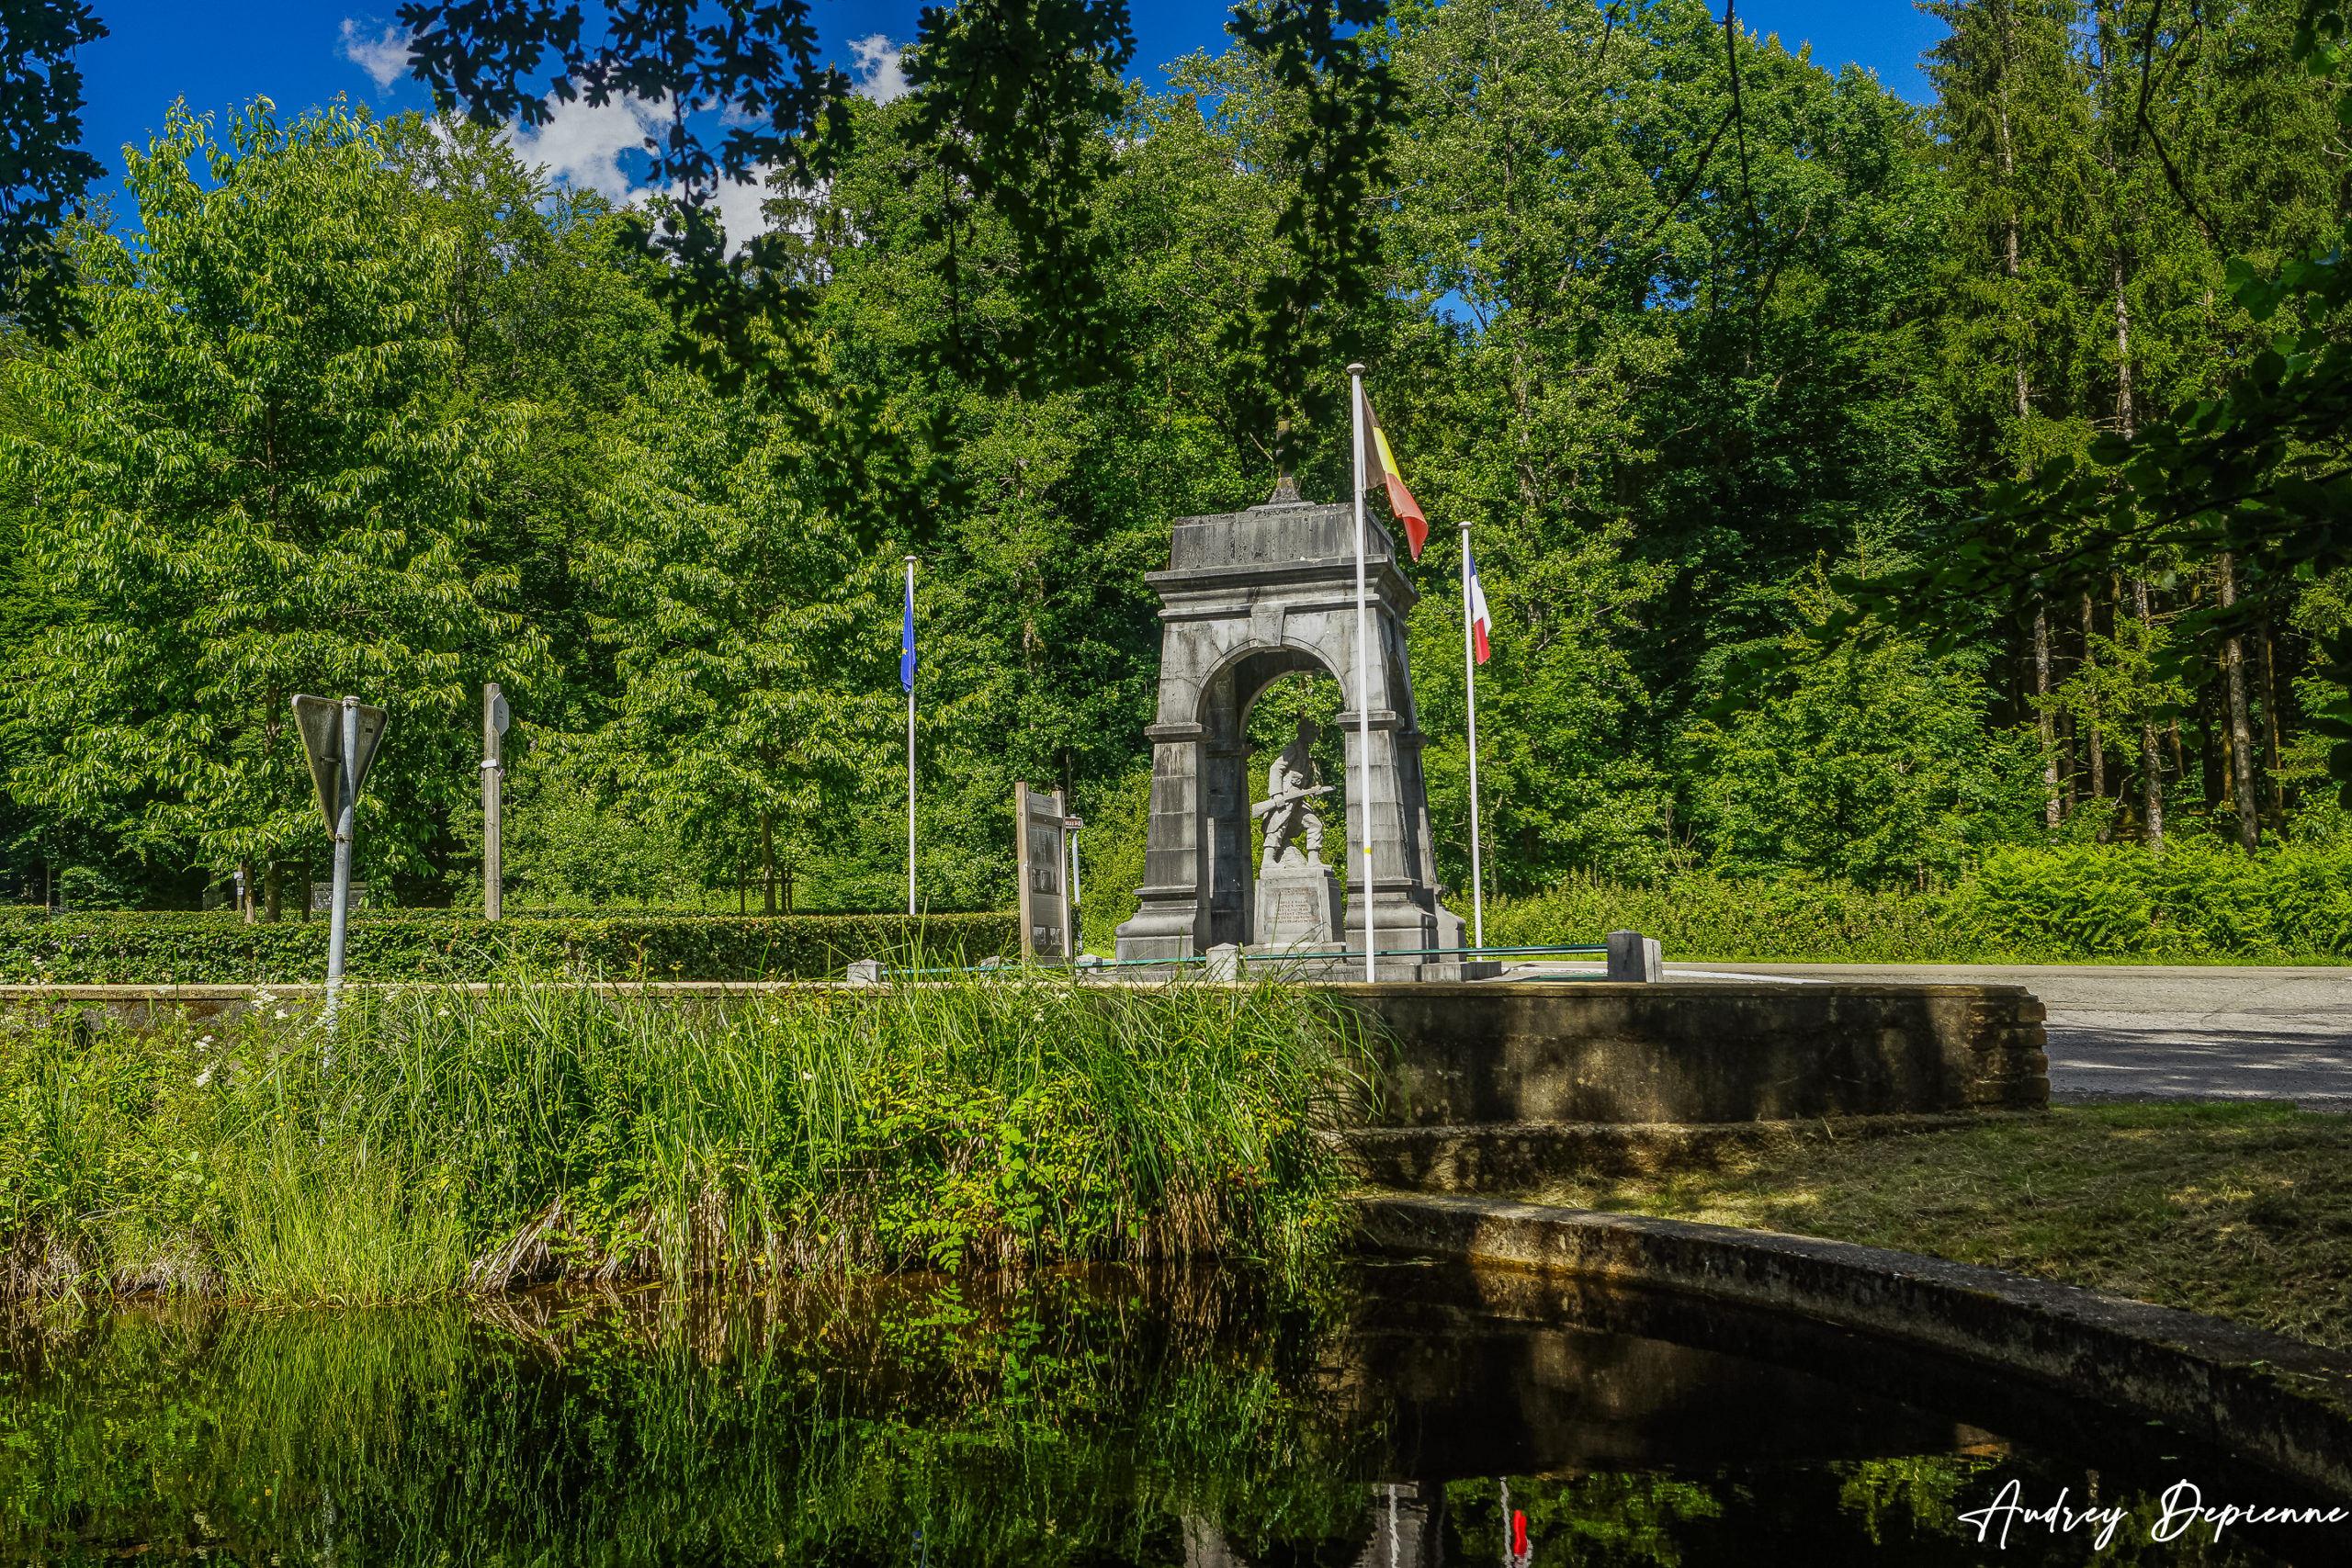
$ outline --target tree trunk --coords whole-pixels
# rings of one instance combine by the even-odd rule
[[[2105,761],[2097,698],[2087,697],[2086,717],[2088,790],[2090,797],[2104,801],[2106,795]],[[2083,668],[2086,673],[2095,664],[2093,649],[2096,633],[2096,612],[2094,596],[2086,589],[2082,595]],[[2099,842],[2108,842],[2111,837],[2111,829],[2103,825],[2098,830]]]
[[[2118,371],[2117,410],[2119,431],[2127,443],[2136,436],[2136,414],[2131,353],[2130,320],[2122,254],[2120,247],[2111,253]],[[2164,808],[2163,763],[2156,730],[2151,718],[2143,718],[2142,748],[2143,842],[2156,854],[2164,850]],[[2134,612],[2142,626],[2143,647],[2153,643],[2153,618],[2150,591],[2144,580],[2134,580],[2132,586]],[[2181,772],[2177,724],[2172,727],[2175,769]]]
[[[2251,856],[2259,846],[2260,812],[2253,769],[2253,740],[2247,697],[2242,637],[2233,633],[2225,641],[2222,658],[2228,717],[2232,782],[2239,823],[2239,839],[2242,848]],[[2225,551],[2218,559],[2219,604],[2225,610],[2236,603],[2233,557]]]
[[[2076,761],[2075,743],[2077,728],[2074,712],[2061,711],[2056,719],[2062,780],[2064,814],[2070,818],[2080,802],[2080,785],[2081,773]]]
[[[238,865],[238,879],[240,911],[243,923],[250,926],[256,923],[256,912],[252,862],[242,858]]]
[[[2202,797],[2209,809],[2217,806],[2224,798],[2223,773],[2217,744],[2219,728],[2218,665],[2215,674],[2199,685],[2197,701]]]
[[[1997,96],[1998,151],[2007,201],[2006,222],[2005,273],[2013,285],[2021,277],[2021,247],[2015,166],[2008,107],[2009,73],[2013,45],[2008,13],[2002,14],[2002,53]],[[2012,349],[2012,363],[2017,415],[2021,424],[2030,415],[2030,394],[2022,344]]]
[[[2044,757],[2045,827],[2054,832],[2062,821],[2059,762],[2053,716],[2046,705],[2051,684],[2050,650],[2046,607],[2037,604],[2033,625],[2033,652],[2040,734]]]
[[[2258,623],[2263,659],[2262,695],[2266,734],[2266,757],[2269,776],[2270,824],[2274,833],[2283,834],[2285,827],[2284,784],[2280,776],[2280,694],[2278,682],[2274,628],[2267,612]]]
[[[2118,363],[2117,411],[2120,432],[2127,442],[2134,437],[2136,423],[2130,348],[2130,326],[2122,256],[2120,248],[2111,253],[2112,277]]]
[[[2163,763],[2156,729],[2150,718],[2143,718],[2143,840],[2153,852],[2161,854],[2164,848],[2164,787],[2162,778]],[[2152,610],[2149,590],[2145,581],[2133,581],[2134,609],[2143,627],[2152,629]],[[2177,726],[2173,734],[2177,765],[2178,740]]]
[[[762,850],[762,864],[763,886],[763,912],[771,917],[776,914],[776,891],[772,835],[772,820],[769,813],[763,812],[761,820]]]
[[[267,923],[279,923],[282,916],[280,863],[274,859],[267,863],[264,880],[264,887],[266,901],[264,919]]]

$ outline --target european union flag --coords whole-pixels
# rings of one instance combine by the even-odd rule
[[[915,638],[913,576],[910,570],[907,579],[901,650],[900,671],[902,688],[909,694],[912,694],[917,660]]]

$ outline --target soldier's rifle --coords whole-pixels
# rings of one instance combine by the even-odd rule
[[[1299,789],[1283,791],[1253,806],[1250,812],[1253,818],[1266,816],[1288,805],[1314,796],[1330,793],[1332,785],[1316,785]]]

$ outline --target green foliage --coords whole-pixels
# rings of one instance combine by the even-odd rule
[[[56,354],[6,367],[31,424],[0,446],[17,497],[41,516],[30,549],[66,610],[7,662],[13,794],[63,818],[105,821],[143,855],[186,855],[215,870],[308,847],[322,831],[288,705],[293,694],[358,692],[390,709],[392,730],[358,818],[364,864],[415,867],[463,776],[447,761],[466,741],[475,678],[528,679],[542,669],[546,642],[513,611],[518,575],[481,555],[483,494],[526,411],[453,400],[454,348],[433,314],[449,287],[455,244],[405,221],[409,197],[378,128],[338,109],[283,128],[264,102],[233,122],[225,145],[181,111],[129,172],[145,231],[137,246],[107,234],[85,235],[86,333]]]
[[[677,830],[688,851],[711,870],[772,858],[775,823],[831,815],[904,715],[886,675],[889,649],[873,631],[888,622],[895,564],[861,554],[823,513],[808,475],[812,457],[790,418],[712,394],[692,377],[671,375],[640,407],[635,429],[616,440],[611,479],[595,500],[604,528],[583,551],[582,576],[602,593],[595,635],[614,653],[619,686],[616,717],[601,739],[605,757],[632,773],[628,792]]]
[[[1461,886],[1470,855],[1455,528],[1472,525],[1496,623],[1480,684],[1485,869],[1498,895],[1529,897],[1575,876],[1662,884],[1692,869],[1885,889],[1950,883],[2001,844],[2188,835],[2227,803],[2246,835],[2312,836],[2352,753],[2340,579],[2272,526],[2341,501],[2325,382],[2342,337],[2334,241],[2345,209],[2333,10],[2269,0],[2212,13],[2062,0],[1943,0],[1926,109],[1683,1],[1399,6],[1391,25],[1351,0],[1251,6],[1239,49],[1176,62],[1164,89],[1115,80],[1129,38],[1121,5],[976,4],[929,18],[910,96],[876,105],[781,49],[752,74],[785,93],[708,148],[690,126],[657,155],[688,198],[643,222],[549,182],[487,127],[319,115],[288,128],[256,107],[220,138],[184,119],[130,173],[141,230],[73,229],[92,335],[60,348],[0,343],[0,897],[187,908],[236,861],[315,876],[322,842],[280,716],[291,686],[390,698],[395,724],[361,821],[362,874],[415,904],[477,897],[476,683],[500,678],[515,705],[507,868],[531,901],[688,903],[778,884],[780,907],[895,908],[906,872],[900,696],[889,677],[901,557],[918,556],[918,897],[932,909],[1010,903],[1012,784],[1064,788],[1101,827],[1086,930],[1100,951],[1138,881],[1160,627],[1146,574],[1165,564],[1169,520],[1257,502],[1286,464],[1311,498],[1346,493],[1340,366],[1360,355],[1408,477],[1438,523],[1408,627],[1440,878]],[[421,66],[470,106],[523,106],[507,24],[415,6]],[[1912,630],[1893,645],[1853,642],[1806,573],[1815,565]],[[766,235],[719,237],[696,203],[759,164]],[[2233,554],[2242,666],[2216,671],[2220,542]],[[786,16],[730,41],[654,29],[683,51],[640,66],[676,81]],[[2191,511],[2122,557],[2107,536],[2163,492]],[[2199,498],[2229,473],[2270,485],[2222,522]],[[1741,671],[1811,626],[1768,689]],[[614,66],[570,34],[540,40],[575,64]],[[2033,465],[2069,459],[2061,518]]]
[[[523,916],[496,922],[426,911],[378,914],[360,911],[350,919],[345,974],[356,981],[479,981],[516,974],[617,980],[738,980],[826,977],[856,959],[922,952],[946,962],[973,963],[1018,952],[1017,921],[1012,914],[752,917],[670,914]],[[51,919],[37,908],[13,919],[0,910],[0,981],[19,984],[315,984],[324,980],[329,925],[325,919],[248,925],[233,914],[75,913]]]
[[[1991,846],[2027,838],[2040,828],[2039,750],[2025,735],[1988,730],[1984,683],[1951,660],[1929,659],[1913,643],[1839,644],[1790,671],[1781,688],[1720,726],[1705,722],[1690,738],[1699,786],[1690,821],[1700,841],[1712,845],[1713,869],[1731,876],[1793,874],[1881,887],[1953,880]]]
[[[1136,892],[1144,883],[1151,788],[1151,771],[1143,767],[1083,803],[1080,813],[1087,825],[1078,835],[1082,906],[1081,921],[1086,950],[1107,955],[1114,950],[1116,926],[1133,916],[1140,903]]]
[[[1865,616],[1951,639],[1985,609],[2063,604],[2127,575],[2167,579],[2186,561],[2234,561],[2241,604],[2226,592],[2183,616],[2159,673],[2172,678],[2264,611],[2285,608],[2314,576],[2342,567],[2346,411],[2352,408],[2352,349],[2343,331],[2352,276],[2342,252],[2345,179],[2338,152],[2347,104],[2337,3],[2316,0],[2291,28],[2283,5],[2233,7],[2215,36],[2180,17],[2163,29],[2161,6],[2131,30],[2101,11],[2063,0],[2028,7],[2015,28],[2005,4],[1948,4],[1938,8],[1956,30],[1939,52],[1948,139],[1973,201],[1961,238],[1976,294],[1999,300],[1963,351],[1978,419],[2003,431],[1982,513],[1931,556],[1873,579],[1831,632]]]
[[[2155,962],[2230,958],[2256,963],[2352,957],[2352,845],[2285,846],[2251,860],[2208,840],[2176,843],[2160,857],[2134,848],[1996,851],[1953,898],[1952,919],[1986,945],[2027,956],[2135,957]]]
[[[1102,988],[1012,976],[765,997],[711,1010],[615,1001],[581,987],[510,987],[480,997],[429,986],[347,997],[336,1033],[269,999],[214,1031],[179,1021],[141,1034],[103,1028],[95,1039],[69,1014],[10,1018],[0,1055],[0,1247],[17,1292],[177,1283],[271,1300],[379,1300],[560,1277],[776,1276],[909,1265],[1008,1267],[1076,1258],[1244,1254],[1298,1269],[1329,1253],[1343,1233],[1337,1155],[1322,1139],[1358,1062],[1352,1024],[1319,998],[1277,987]]]
[[[1957,962],[1982,957],[1946,920],[1944,894],[1868,890],[1838,883],[1754,879],[1734,880],[1699,872],[1644,885],[1573,878],[1533,896],[1487,903],[1486,924],[1490,945],[1597,943],[1611,930],[1629,929],[1660,940],[1668,963],[1715,960],[1879,963]],[[1468,900],[1456,897],[1452,903],[1460,909]]]
[[[1611,929],[1633,929],[1660,940],[1669,962],[1716,960],[1873,964],[2142,962],[2324,963],[2352,957],[2352,839],[2278,846],[2252,860],[2209,838],[2177,839],[2161,856],[2134,846],[2013,846],[1992,849],[1956,886],[1874,891],[1838,882],[1688,874],[1641,886],[1575,879],[1535,897],[1490,903],[1487,917],[1488,941],[1495,944],[1595,942]]]

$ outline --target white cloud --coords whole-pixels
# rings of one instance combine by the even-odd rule
[[[408,71],[410,37],[406,30],[395,25],[387,25],[379,37],[368,38],[353,18],[345,17],[340,24],[341,43],[338,51],[341,57],[359,66],[373,80],[379,91],[387,89]]]
[[[659,107],[628,96],[592,107],[583,97],[552,105],[552,118],[542,127],[514,126],[509,135],[519,155],[528,164],[543,166],[549,176],[578,188],[592,189],[616,202],[627,203],[639,194],[618,162],[622,152],[642,150],[646,138],[667,121]]]
[[[654,192],[634,182],[620,162],[622,153],[642,150],[646,138],[665,131],[669,118],[662,106],[623,96],[596,107],[581,98],[552,105],[552,118],[543,127],[510,126],[507,136],[526,164],[543,168],[548,177],[579,189],[594,190],[620,205],[637,205]],[[715,197],[717,213],[734,250],[768,227],[759,209],[766,197],[767,167],[755,170],[757,184],[740,184],[721,177]],[[673,186],[666,194],[682,197],[684,187]]]
[[[908,93],[910,89],[903,69],[903,51],[883,34],[877,33],[849,43],[858,78],[856,92],[884,105]]]
[[[717,194],[717,205],[723,228],[729,240],[729,252],[738,250],[747,241],[767,231],[768,225],[760,207],[766,198],[769,170],[763,165],[753,172],[757,184],[739,184],[722,177]]]

